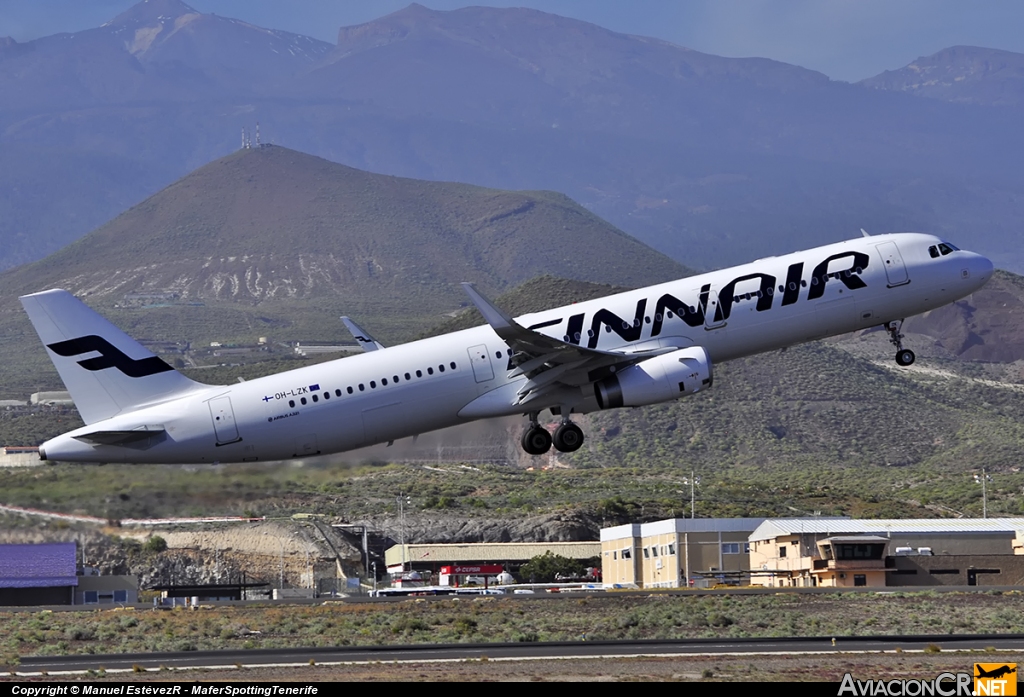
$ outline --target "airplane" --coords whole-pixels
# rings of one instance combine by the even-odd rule
[[[516,415],[529,417],[520,445],[530,455],[578,450],[585,440],[571,415],[671,401],[712,387],[714,364],[831,336],[881,325],[888,332],[898,366],[911,366],[916,355],[903,346],[902,319],[951,303],[980,289],[994,273],[990,260],[925,233],[900,233],[861,237],[512,319],[469,284],[462,284],[487,325],[386,348],[346,317],[346,325],[362,338],[364,353],[231,385],[205,385],[182,375],[69,293],[58,289],[22,296],[22,304],[87,425],[46,441],[39,449],[40,459],[70,462],[184,463],[245,462],[291,459],[352,450],[479,419]],[[543,409],[561,418],[553,436],[538,420]]]

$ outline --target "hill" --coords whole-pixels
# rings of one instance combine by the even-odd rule
[[[859,84],[875,89],[900,92],[944,101],[999,106],[1024,105],[1024,54],[975,46],[954,46],[917,60],[898,70],[884,72],[879,75],[863,80]]]
[[[336,318],[343,313],[361,318],[388,343],[416,335],[468,301],[457,283],[472,280],[488,293],[497,293],[539,274],[636,286],[688,275],[688,270],[619,231],[560,194],[548,192],[510,192],[452,183],[430,182],[372,174],[277,146],[240,151],[204,166],[76,242],[41,261],[0,274],[0,348],[13,359],[0,368],[0,385],[26,385],[27,362],[41,355],[16,297],[50,287],[67,287],[135,336],[153,341],[255,344],[258,337],[267,336],[270,342],[335,341],[349,338]]]

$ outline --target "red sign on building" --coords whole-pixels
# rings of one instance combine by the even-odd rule
[[[440,572],[447,575],[478,575],[495,576],[503,572],[503,568],[501,565],[492,564],[490,565],[466,565],[442,566]]]

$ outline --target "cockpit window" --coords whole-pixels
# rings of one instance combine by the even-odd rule
[[[940,243],[938,246],[939,250],[943,256],[947,255],[955,251],[960,251],[956,247],[950,244],[946,243]]]
[[[931,258],[938,258],[940,255],[937,246],[933,245],[928,248],[928,251]]]

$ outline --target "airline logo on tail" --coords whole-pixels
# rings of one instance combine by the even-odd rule
[[[110,368],[115,368],[128,377],[139,378],[173,370],[172,367],[158,357],[153,356],[143,359],[132,359],[104,338],[96,335],[89,335],[46,345],[50,350],[63,357],[70,357],[92,352],[100,353],[100,356],[79,361],[77,363],[88,371],[98,371]]]

